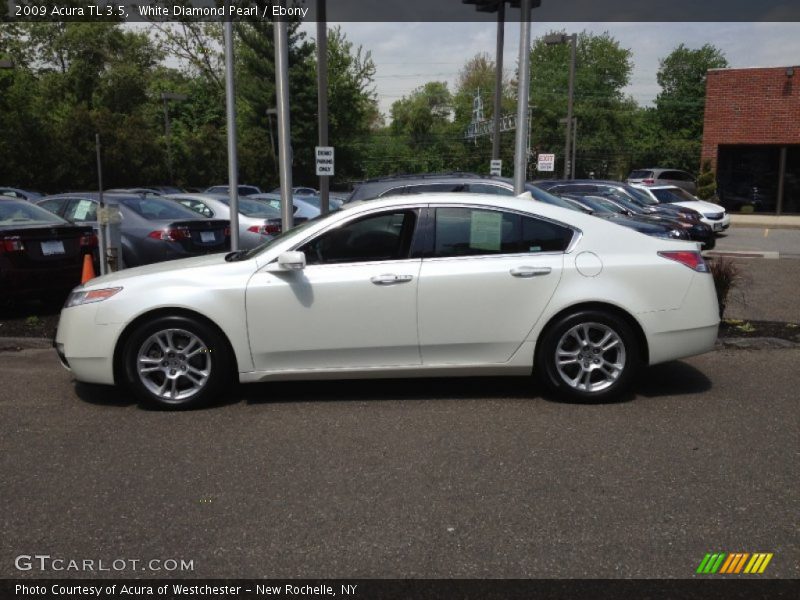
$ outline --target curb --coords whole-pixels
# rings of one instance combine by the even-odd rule
[[[739,349],[750,350],[773,349],[790,349],[800,347],[800,344],[784,339],[772,337],[757,337],[747,338],[741,337],[739,338],[726,338],[718,339],[716,345],[716,349]]]
[[[52,349],[52,340],[47,338],[21,337],[0,337],[0,352],[13,352],[31,349]]]

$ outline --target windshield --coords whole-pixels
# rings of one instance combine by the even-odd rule
[[[624,191],[634,198],[638,203],[645,206],[650,205],[654,205],[658,204],[658,201],[654,199],[646,192],[642,190],[635,187],[626,185],[627,186],[623,186]]]
[[[659,202],[668,203],[690,201],[696,201],[696,198],[684,190],[676,187],[677,188],[652,189],[651,192],[655,195]]]
[[[595,213],[617,213],[621,210],[612,203],[605,201],[601,198],[590,196],[581,196],[578,201],[584,205],[589,206]]]
[[[50,225],[55,224],[60,225],[65,224],[68,222],[45,209],[22,200],[4,200],[0,201],[0,226],[29,225]]]
[[[150,220],[175,219],[198,219],[198,213],[171,200],[165,199],[160,197],[150,196],[151,197],[128,198],[123,198],[119,200],[119,204],[125,206],[144,218]]]
[[[526,182],[525,190],[529,192],[535,200],[548,204],[558,206],[572,210],[579,211],[580,210],[565,200]]]

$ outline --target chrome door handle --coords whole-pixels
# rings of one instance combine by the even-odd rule
[[[510,269],[510,274],[515,277],[527,278],[546,275],[552,272],[551,267],[541,267],[521,266]]]
[[[374,276],[370,279],[372,283],[378,285],[393,285],[401,283],[406,283],[412,281],[413,277],[412,275],[405,275],[383,274],[384,275]]]

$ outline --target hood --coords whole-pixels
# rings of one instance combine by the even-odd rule
[[[675,202],[674,204],[693,209],[703,213],[710,212],[724,212],[725,208],[719,205],[701,200],[689,201]]]
[[[167,261],[123,270],[94,278],[84,284],[84,289],[97,289],[118,283],[131,277],[168,273],[172,271],[185,271],[189,269],[202,267],[225,263],[225,253],[212,254],[183,259]]]

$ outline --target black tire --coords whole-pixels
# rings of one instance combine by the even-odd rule
[[[228,345],[222,334],[215,328],[199,320],[184,316],[166,316],[155,318],[141,326],[126,340],[123,352],[123,373],[129,389],[145,404],[171,409],[195,408],[218,399],[225,385],[230,382],[233,368]],[[139,361],[148,361],[146,366],[153,372],[139,375]],[[162,344],[153,338],[158,334],[162,342],[171,339],[173,344],[165,348],[175,351],[167,352]],[[166,385],[163,395],[159,395],[154,389]],[[193,336],[200,344],[189,343]],[[181,345],[188,350],[186,354],[181,353]],[[207,373],[204,379],[201,373]]]
[[[637,336],[630,325],[623,319],[611,312],[600,310],[582,310],[562,316],[548,326],[543,333],[537,350],[535,370],[545,387],[556,395],[568,400],[588,403],[615,400],[629,390],[642,367],[641,349]],[[605,351],[593,348],[609,330],[618,339],[624,352],[618,355],[618,346],[613,346]],[[582,325],[588,326],[589,343],[583,346],[571,332]],[[577,362],[563,365],[560,371],[556,361],[560,344],[564,361],[572,361],[572,353],[576,352]],[[576,386],[574,376],[581,375]],[[583,336],[583,329],[578,329],[577,333]],[[622,365],[618,370],[612,365]],[[589,379],[585,380],[587,369]],[[614,340],[613,336],[606,344]]]
[[[714,233],[706,242],[703,246],[702,250],[713,250],[716,244],[716,233]]]

